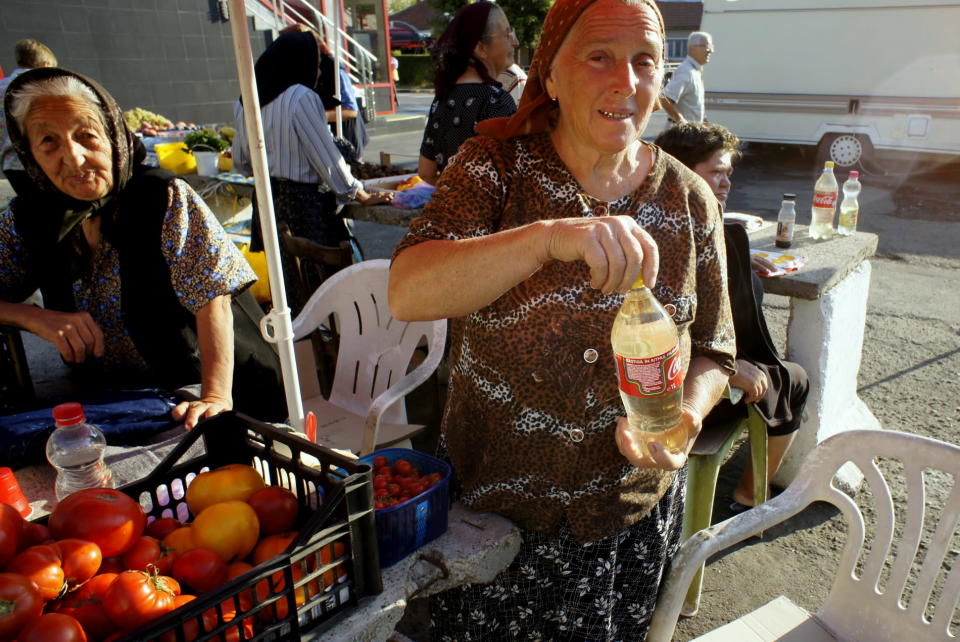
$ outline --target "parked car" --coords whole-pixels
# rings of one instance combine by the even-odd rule
[[[404,52],[410,53],[423,52],[432,44],[432,35],[430,31],[419,29],[404,21],[392,20],[390,23],[390,33],[391,49],[394,50],[398,49]]]

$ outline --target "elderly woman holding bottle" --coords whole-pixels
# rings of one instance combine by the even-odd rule
[[[518,113],[510,119],[485,121],[446,168],[433,199],[396,250],[391,274],[390,304],[397,319],[451,318],[450,388],[441,441],[463,484],[462,501],[476,510],[497,512],[512,519],[523,529],[523,545],[515,561],[489,585],[473,586],[442,594],[434,603],[433,620],[437,639],[488,639],[500,636],[592,639],[644,639],[660,580],[680,537],[685,458],[705,416],[721,395],[734,362],[734,335],[724,275],[724,248],[719,204],[699,177],[676,160],[641,140],[662,80],[665,36],[662,19],[653,0],[558,0],[549,13]],[[623,418],[609,334],[622,299],[640,274],[677,323],[684,376],[682,425],[688,437],[676,453],[654,444],[647,455]]]

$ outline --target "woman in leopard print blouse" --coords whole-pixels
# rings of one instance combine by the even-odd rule
[[[476,510],[497,512],[514,520],[524,531],[524,545],[514,563],[491,583],[447,592],[435,601],[433,619],[437,639],[643,639],[654,604],[661,574],[676,547],[681,526],[685,452],[675,455],[660,448],[645,459],[624,421],[608,334],[623,296],[641,273],[662,303],[670,305],[680,333],[685,372],[683,422],[691,445],[732,371],[735,344],[725,280],[722,226],[718,204],[704,183],[686,167],[639,138],[654,106],[663,71],[664,24],[652,0],[558,0],[549,13],[518,113],[510,119],[485,122],[448,167],[430,204],[395,251],[389,301],[397,319],[452,319],[451,380],[441,442],[463,484],[462,501]]]

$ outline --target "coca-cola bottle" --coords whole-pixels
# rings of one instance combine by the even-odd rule
[[[833,233],[833,226],[839,188],[833,169],[835,164],[831,161],[826,161],[821,175],[815,185],[811,222],[809,229],[809,236],[814,239],[829,238]]]
[[[671,317],[640,278],[626,296],[614,322],[611,334],[611,340],[617,371],[620,392],[630,427],[650,455],[648,444],[655,441],[661,443],[671,452],[678,453],[686,446],[687,434],[681,423],[681,414],[683,390],[683,369],[677,330]]]

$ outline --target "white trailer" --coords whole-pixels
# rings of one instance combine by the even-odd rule
[[[960,156],[960,2],[943,0],[705,0],[701,29],[712,34],[716,51],[704,71],[707,120],[725,125],[745,141],[817,146],[820,161],[830,159],[845,169],[869,169],[890,152],[920,153],[924,159],[939,161]],[[652,119],[646,135],[655,136],[663,127],[662,115]]]

